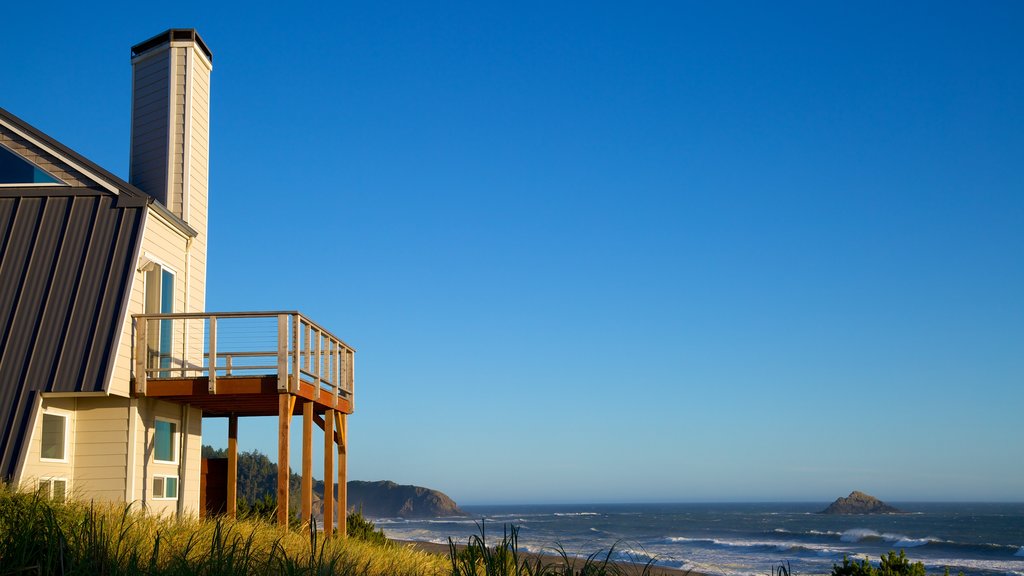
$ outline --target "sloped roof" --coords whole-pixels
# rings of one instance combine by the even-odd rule
[[[0,141],[40,163],[40,158],[52,163],[65,185],[0,187],[0,477],[12,478],[31,434],[33,411],[41,392],[104,392],[108,385],[125,316],[134,268],[140,249],[149,196],[0,108]]]

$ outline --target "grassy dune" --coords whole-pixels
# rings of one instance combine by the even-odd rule
[[[231,521],[178,520],[147,515],[131,507],[93,504],[81,502],[55,503],[35,495],[2,487],[0,491],[0,574],[130,575],[225,574],[331,574],[359,576],[410,575],[432,576],[450,573],[451,563],[445,558],[393,544],[379,545],[354,539],[325,541],[316,531],[282,532],[272,523],[258,519]]]

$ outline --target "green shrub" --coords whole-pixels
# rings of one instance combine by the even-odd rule
[[[910,562],[902,549],[898,554],[894,551],[890,551],[885,555],[881,556],[878,568],[871,565],[866,558],[859,561],[851,561],[844,556],[842,565],[834,565],[830,576],[926,576],[926,571],[922,562]],[[944,576],[949,576],[948,567],[945,571]],[[960,576],[964,576],[961,571]]]
[[[374,524],[363,516],[360,510],[348,514],[346,523],[347,531],[347,535],[352,538],[363,540],[375,544],[384,545],[388,543],[388,540],[384,534],[383,530],[377,530]]]

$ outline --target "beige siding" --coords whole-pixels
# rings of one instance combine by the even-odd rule
[[[192,48],[191,108],[189,164],[189,197],[188,222],[199,234],[193,241],[190,255],[192,284],[190,294],[190,306],[197,310],[205,310],[205,289],[208,213],[208,191],[210,131],[209,123],[210,83],[211,71],[200,51]]]
[[[186,442],[183,432],[178,434],[177,445],[179,452],[177,463],[156,462],[154,452],[156,418],[166,419],[178,423],[179,433],[184,431],[183,408],[180,404],[149,399],[140,401],[136,450],[135,500],[144,502],[147,510],[160,514],[175,514],[178,506],[177,500],[153,499],[153,480],[155,476],[175,476],[179,478],[179,497],[183,500],[185,513],[191,515],[198,514],[199,500],[201,452],[201,410],[188,407],[188,438]],[[180,451],[187,445],[183,459]]]
[[[140,255],[140,260],[155,260],[162,265],[166,265],[175,275],[175,289],[174,312],[202,311],[185,307],[186,278],[190,279],[186,273],[186,255],[187,237],[175,227],[171,225],[151,208],[147,216]],[[131,316],[144,313],[145,272],[136,267],[131,290],[125,324],[122,328],[122,333],[111,381],[110,393],[127,397],[130,391],[130,385],[133,367],[132,362],[132,352],[134,345],[134,340]]]
[[[25,462],[21,472],[20,483],[23,488],[33,490],[37,487],[40,479],[51,478],[64,478],[68,480],[68,488],[73,492],[77,492],[74,480],[74,449],[76,433],[75,411],[76,403],[76,398],[44,398],[35,418]],[[42,435],[42,414],[45,410],[68,416],[66,462],[53,462],[43,461],[41,457]]]
[[[173,135],[171,142],[171,186],[167,206],[176,216],[183,217],[184,164],[186,141],[185,133],[186,103],[186,47],[176,47],[171,49],[171,60],[173,68],[171,99],[172,114],[171,127]]]
[[[170,60],[168,52],[161,52],[133,62],[133,98],[131,164],[130,182],[166,204],[167,200],[167,166],[168,149]]]
[[[75,449],[75,468],[76,494],[94,499],[100,499],[123,502],[127,477],[128,399],[113,397],[78,398],[76,416],[77,423]]]

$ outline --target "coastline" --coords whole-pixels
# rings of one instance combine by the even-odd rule
[[[397,544],[432,554],[448,557],[450,552],[449,545],[434,542],[407,540],[391,540]],[[651,563],[650,569],[646,574],[650,576],[708,576],[691,570],[685,570],[663,566]],[[520,556],[533,560],[540,558],[546,564],[564,565],[563,557],[553,553],[520,552]],[[628,562],[620,560],[612,561],[612,563],[624,568],[624,573],[628,575],[639,575],[644,574],[645,565],[641,563]],[[461,550],[466,548],[466,544],[456,544],[457,549]],[[584,558],[575,558],[582,565]]]

